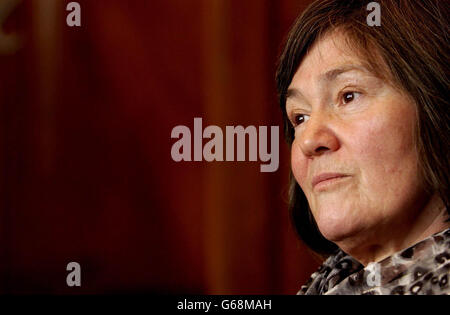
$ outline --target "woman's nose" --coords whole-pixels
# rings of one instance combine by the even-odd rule
[[[338,150],[340,146],[340,144],[332,124],[332,118],[324,113],[318,113],[311,115],[310,119],[306,122],[304,128],[300,131],[299,140],[301,149],[307,157],[319,156],[328,152],[332,152]]]

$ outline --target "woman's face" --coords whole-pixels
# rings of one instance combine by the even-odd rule
[[[410,99],[383,80],[378,78],[367,70],[356,54],[352,53],[341,34],[336,33],[325,37],[314,45],[302,62],[289,87],[286,108],[290,120],[295,126],[295,139],[292,145],[291,167],[295,177],[305,194],[320,231],[329,240],[337,242],[361,233],[376,234],[378,230],[386,232],[388,226],[395,226],[395,222],[401,224],[412,217],[425,195],[418,177],[418,160],[414,142],[416,114],[414,105]]]

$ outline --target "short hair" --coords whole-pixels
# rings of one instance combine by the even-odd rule
[[[294,129],[289,122],[286,111],[287,90],[298,67],[314,43],[337,29],[343,32],[347,41],[355,51],[365,57],[372,71],[390,81],[398,88],[409,96],[416,106],[417,115],[415,143],[419,158],[420,177],[429,194],[438,192],[449,214],[449,112],[449,37],[449,1],[429,0],[378,0],[381,10],[381,26],[368,26],[367,21],[367,5],[370,1],[352,0],[320,0],[312,3],[298,18],[290,31],[283,51],[279,60],[276,79],[279,101],[283,114],[285,137],[290,147],[294,138]],[[289,209],[294,226],[301,239],[314,251],[323,255],[329,255],[337,249],[336,245],[323,237],[318,228],[310,209],[305,195],[293,176],[291,170]],[[388,72],[387,76],[379,71],[380,66]]]

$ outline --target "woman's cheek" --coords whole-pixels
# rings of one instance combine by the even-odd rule
[[[307,172],[307,161],[303,154],[303,153],[299,145],[294,141],[291,150],[291,166],[292,172],[297,182],[301,187],[303,190],[306,186]]]

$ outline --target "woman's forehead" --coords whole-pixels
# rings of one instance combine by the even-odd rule
[[[330,82],[345,74],[351,73],[374,76],[380,78],[386,78],[390,77],[389,71],[385,63],[380,56],[373,51],[369,54],[355,44],[357,41],[352,39],[346,32],[337,30],[328,33],[318,39],[311,47],[303,58],[292,79],[290,87],[300,82]]]
[[[350,43],[347,37],[343,32],[335,31],[324,36],[318,39],[309,50],[298,67],[297,72],[301,72],[304,70],[308,72],[320,73],[325,78],[327,77],[326,73],[333,74],[332,70],[340,71],[339,69],[346,70],[350,68],[357,68],[362,69],[365,62],[361,58],[362,53],[358,52],[358,48],[350,47]]]

